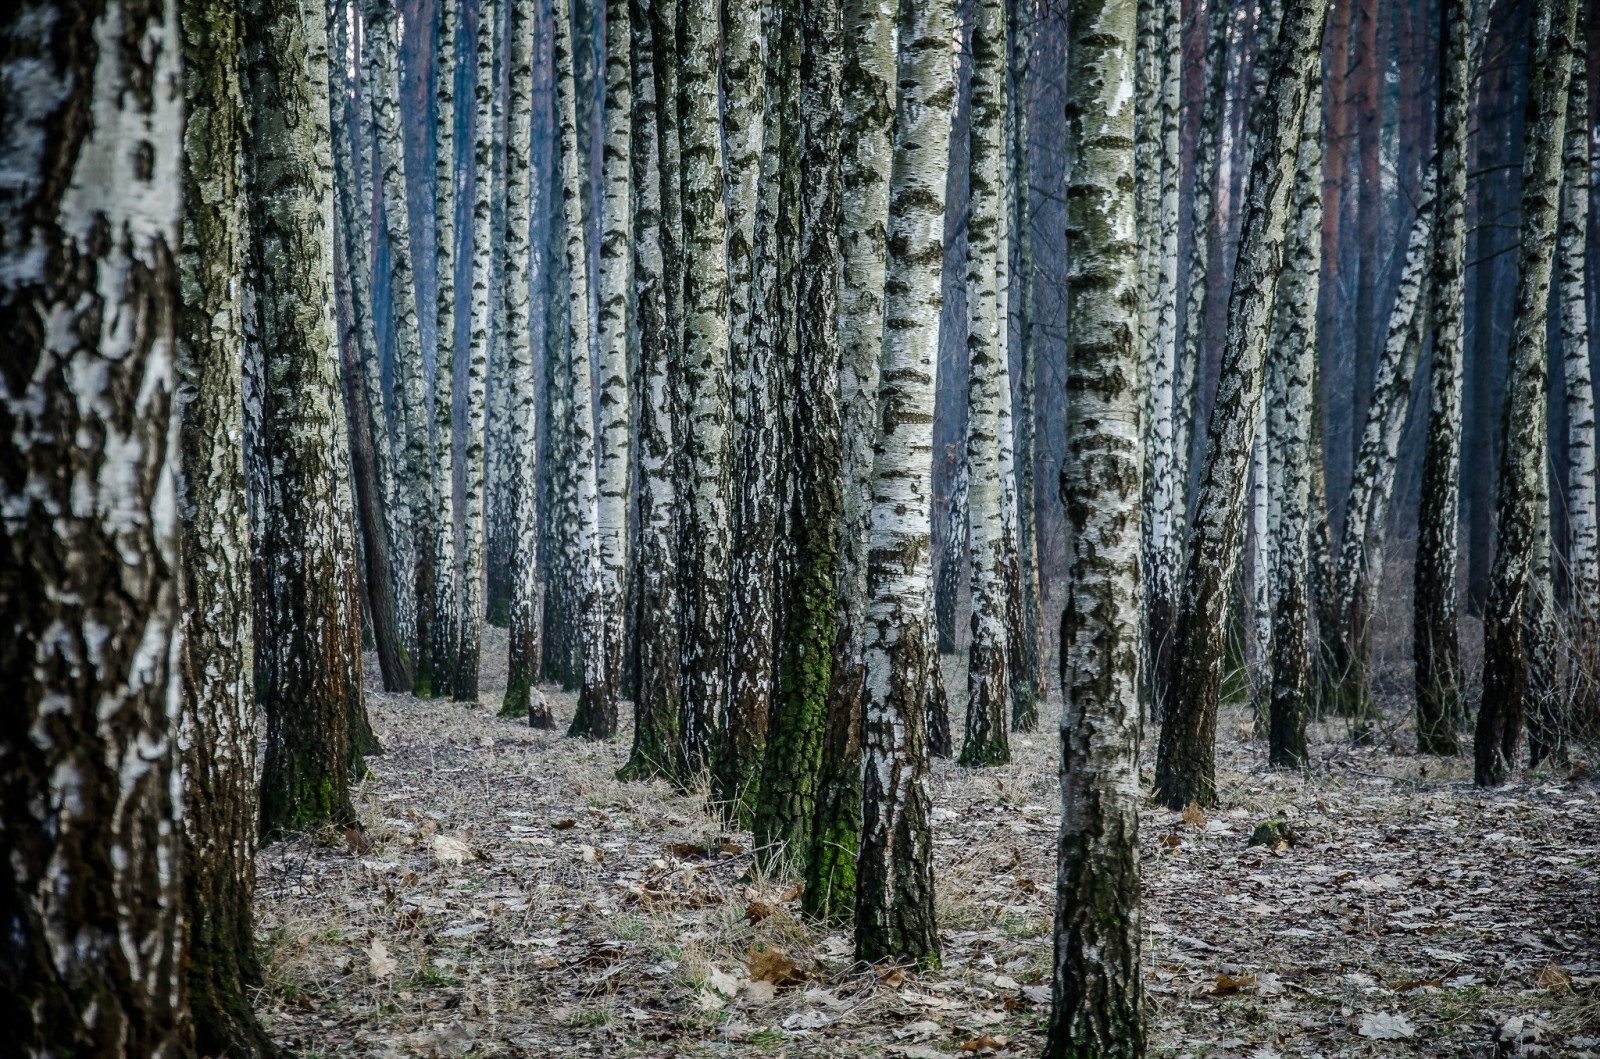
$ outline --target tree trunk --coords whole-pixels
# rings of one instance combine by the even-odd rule
[[[972,37],[972,87],[966,281],[968,314],[967,343],[969,366],[966,459],[968,470],[968,528],[971,563],[971,617],[968,656],[968,702],[960,765],[983,766],[1009,762],[1010,667],[1008,661],[1006,560],[1001,490],[1002,406],[1010,397],[998,308],[998,265],[1004,172],[1002,138],[1005,114],[1006,31],[1003,0],[979,0]]]
[[[935,587],[935,605],[939,654],[953,654],[957,652],[957,622],[959,606],[959,586],[968,549],[968,517],[969,478],[964,454],[957,457],[946,518],[947,531]]]
[[[507,501],[511,509],[509,600],[508,677],[500,717],[528,717],[531,728],[550,728],[554,723],[537,685],[540,628],[539,621],[537,398],[535,383],[535,357],[530,312],[530,227],[534,211],[531,198],[539,192],[531,172],[532,106],[534,94],[534,50],[538,0],[511,0],[506,222],[505,293],[509,377],[496,383],[507,387],[510,438]]]
[[[943,230],[953,78],[950,57],[953,10],[945,0],[902,0],[898,10],[897,103],[894,122],[882,352],[872,492],[872,534],[868,555],[864,652],[865,686],[862,738],[861,838],[857,869],[856,954],[862,960],[937,964],[940,953],[935,919],[926,718],[930,665],[929,610],[934,388],[942,292]]]
[[[1238,566],[1249,448],[1260,406],[1270,313],[1275,297],[1296,154],[1310,84],[1315,77],[1327,0],[1291,0],[1286,6],[1263,111],[1256,128],[1244,218],[1227,317],[1229,324],[1190,544],[1172,666],[1170,701],[1161,733],[1155,783],[1162,803],[1181,808],[1193,801],[1211,805],[1215,800],[1215,727],[1222,678],[1227,602]]]
[[[635,690],[634,740],[629,760],[617,775],[624,780],[670,775],[677,750],[680,687],[673,456],[675,451],[669,352],[671,325],[666,318],[662,242],[663,169],[658,136],[660,122],[655,32],[659,0],[632,0],[631,14],[633,91],[634,241],[635,322],[639,336],[638,439],[640,540],[636,567],[640,581],[638,597],[638,685]]]
[[[269,836],[355,819],[348,792],[351,773],[361,768],[359,730],[365,724],[353,531],[342,403],[339,398],[334,320],[327,34],[322,20],[309,20],[301,4],[290,0],[252,0],[246,6],[246,79],[251,127],[246,143],[257,298],[257,388],[247,395],[259,424],[254,442],[258,467],[272,469],[251,483],[259,487],[254,596],[257,695],[268,722],[262,783],[261,828]]]
[[[60,4],[35,1],[8,6],[0,17],[0,105],[7,128],[7,197],[0,241],[0,313],[6,430],[0,446],[0,608],[7,614],[0,661],[11,694],[0,726],[1,912],[7,925],[0,947],[0,1018],[15,1055],[187,1056],[180,888],[198,881],[175,870],[183,856],[180,764],[179,545],[174,486],[180,436],[172,427],[184,123],[177,4]],[[215,175],[225,185],[230,167],[224,156]]]
[[[1139,820],[1140,661],[1139,568],[1142,445],[1139,419],[1143,399],[1137,383],[1140,361],[1133,192],[1125,177],[1132,167],[1133,114],[1122,102],[1133,78],[1135,4],[1130,0],[1076,4],[1069,20],[1067,136],[1072,159],[1068,188],[1067,238],[1074,269],[1068,304],[1067,459],[1060,480],[1071,540],[1060,642],[1064,708],[1060,724],[1062,813],[1056,894],[1053,1002],[1045,1056],[1143,1056],[1145,1037],[1140,951]]]
[[[1544,613],[1549,607],[1546,403],[1548,386],[1546,358],[1549,287],[1556,244],[1562,160],[1576,0],[1537,0],[1532,25],[1529,86],[1525,132],[1521,246],[1496,508],[1496,550],[1485,617],[1483,692],[1475,737],[1475,781],[1484,787],[1502,783],[1512,765],[1525,718],[1540,711],[1546,673],[1540,672],[1549,648]]]
[[[678,11],[677,94],[681,175],[682,391],[680,503],[684,530],[679,559],[679,593],[684,615],[680,733],[682,760],[679,779],[686,782],[708,770],[716,759],[727,699],[727,628],[731,526],[731,408],[726,250],[727,227],[723,196],[723,157],[718,84],[719,22],[715,0],[680,0]]]
[[[1458,539],[1462,426],[1463,335],[1468,104],[1470,90],[1468,0],[1441,0],[1440,23],[1441,84],[1434,164],[1439,175],[1436,230],[1430,267],[1432,337],[1427,437],[1425,445],[1413,587],[1417,752],[1452,755],[1459,752],[1456,735],[1463,711],[1457,624]]]

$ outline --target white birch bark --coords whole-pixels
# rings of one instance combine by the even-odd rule
[[[456,215],[457,195],[455,70],[456,66],[459,0],[439,0],[439,43],[435,69],[437,124],[435,134],[436,159],[435,244],[437,271],[435,366],[433,385],[433,450],[429,470],[433,504],[425,515],[418,514],[417,526],[428,526],[422,544],[433,549],[429,642],[419,644],[418,671],[427,668],[431,679],[418,693],[443,696],[453,693],[456,673],[459,605],[456,577],[457,562],[454,385],[456,358]]]

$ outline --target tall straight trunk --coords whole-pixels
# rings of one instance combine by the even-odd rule
[[[1469,91],[1469,25],[1467,0],[1441,0],[1439,45],[1442,71],[1435,148],[1437,225],[1429,268],[1433,335],[1430,357],[1429,401],[1413,585],[1417,752],[1452,755],[1459,751],[1455,732],[1462,718],[1461,677],[1457,624],[1458,540],[1462,429],[1464,279],[1466,242],[1467,142]]]
[[[948,0],[901,0],[897,16],[897,89],[891,174],[883,336],[872,479],[872,534],[867,559],[862,746],[861,832],[857,869],[855,940],[858,959],[937,964],[940,952],[935,919],[926,714],[930,667],[929,607],[934,396],[938,330],[943,300],[941,281],[951,105],[956,94],[949,48],[955,15]]]
[[[1249,495],[1250,547],[1249,622],[1246,659],[1246,682],[1257,735],[1265,732],[1269,708],[1272,650],[1271,641],[1272,589],[1270,571],[1273,565],[1274,540],[1271,525],[1271,495],[1278,489],[1277,474],[1280,468],[1268,458],[1268,427],[1276,392],[1282,383],[1269,340],[1262,411],[1258,418],[1251,449]]]
[[[381,195],[386,228],[389,268],[389,293],[394,341],[395,402],[403,441],[405,490],[417,551],[414,557],[416,593],[420,601],[435,576],[430,555],[422,549],[430,540],[425,522],[417,517],[431,507],[430,457],[423,364],[413,262],[410,216],[406,190],[398,60],[399,17],[392,0],[370,0],[365,5],[365,46],[377,164],[376,185]],[[418,622],[419,636],[433,627],[424,607]],[[419,640],[418,656],[426,650]]]
[[[1576,9],[1576,0],[1536,0],[1529,57],[1530,78],[1526,113],[1519,269],[1503,425],[1496,514],[1496,550],[1485,617],[1483,691],[1475,736],[1475,781],[1482,786],[1501,784],[1512,766],[1525,718],[1542,710],[1549,674],[1543,671],[1550,648],[1545,611],[1550,607],[1546,428],[1548,295],[1556,246],[1563,146]]]
[[[476,55],[471,276],[468,366],[466,371],[463,518],[456,621],[456,669],[450,695],[457,701],[475,701],[479,695],[481,630],[483,614],[483,572],[485,521],[486,384],[493,324],[492,293],[495,234],[493,203],[495,194],[493,113],[497,86],[491,77],[494,68],[495,38],[499,25],[495,0],[480,0]]]
[[[775,313],[780,253],[792,262],[792,230],[779,245],[776,234],[779,186],[792,202],[794,178],[777,159],[773,137],[792,132],[793,124],[769,129],[773,117],[786,115],[794,100],[789,85],[796,63],[763,62],[763,18],[769,4],[751,3],[724,7],[723,118],[728,149],[728,236],[730,352],[737,445],[734,458],[736,483],[735,545],[730,564],[729,691],[725,734],[713,771],[714,792],[728,821],[750,827],[756,815],[768,723],[773,705],[780,476],[777,450],[781,384],[775,342],[783,313]],[[777,107],[768,106],[770,93],[780,93]]]
[[[1133,89],[1135,12],[1132,0],[1075,4],[1069,22],[1067,134],[1072,160],[1068,186],[1067,240],[1074,265],[1068,305],[1069,335],[1066,424],[1069,453],[1060,481],[1071,535],[1061,637],[1061,678],[1065,706],[1060,721],[1062,824],[1058,848],[1053,999],[1045,1056],[1143,1056],[1145,1044],[1139,872],[1140,598],[1141,415],[1140,360],[1133,195],[1126,176],[1132,166],[1133,115],[1122,102]]]
[[[506,387],[510,432],[507,472],[512,529],[510,541],[508,675],[500,716],[529,718],[531,727],[550,728],[550,713],[537,686],[540,629],[539,622],[537,400],[535,389],[535,356],[530,308],[532,198],[537,192],[531,169],[532,107],[534,92],[534,40],[538,0],[511,0],[506,184],[505,275],[506,340],[509,375],[495,383]]]
[[[727,699],[727,628],[731,526],[731,405],[728,314],[727,225],[723,193],[723,156],[718,85],[719,22],[715,0],[679,0],[676,55],[681,199],[682,366],[681,475],[678,491],[684,533],[678,562],[680,602],[684,612],[682,652],[681,778],[686,781],[708,770],[716,759]]]
[[[891,173],[895,68],[894,11],[888,0],[847,0],[844,6],[843,122],[840,221],[841,279],[839,297],[841,488],[835,609],[836,623],[822,763],[804,897],[807,912],[820,917],[847,920],[853,915],[860,807],[860,715],[863,692],[862,652],[867,591],[867,550],[870,534],[873,425],[880,382],[879,361],[883,335],[889,189]]]
[[[959,605],[959,585],[968,553],[968,520],[969,476],[964,454],[958,457],[953,479],[946,518],[945,542],[935,584],[935,603],[938,651],[942,654],[954,654],[957,650],[957,624]]]
[[[631,81],[629,67],[630,30],[627,0],[608,0],[606,26],[603,190],[601,212],[603,231],[600,247],[599,328],[600,355],[599,406],[600,430],[598,460],[592,630],[594,666],[587,665],[570,734],[605,740],[615,734],[622,663],[623,608],[628,522],[631,431],[628,310],[631,275]]]
[[[801,0],[790,16],[796,18],[793,56],[798,74],[793,148],[784,147],[782,161],[795,165],[797,212],[792,261],[778,260],[797,274],[793,303],[794,350],[782,365],[789,445],[782,455],[791,475],[785,524],[788,550],[783,593],[782,633],[777,644],[777,676],[762,793],[757,814],[758,842],[783,845],[808,866],[826,728],[835,627],[837,552],[840,527],[842,445],[839,394],[840,145],[841,7],[835,0]],[[780,219],[776,237],[781,242],[787,229]]]
[[[251,989],[261,984],[261,969],[254,946],[253,907],[258,811],[255,696],[252,682],[250,536],[243,449],[243,366],[246,349],[245,309],[239,293],[247,279],[249,236],[243,148],[247,122],[241,79],[243,25],[235,0],[187,0],[182,4],[185,128],[183,147],[183,222],[179,272],[183,310],[177,318],[176,403],[180,464],[176,487],[182,554],[180,652],[183,709],[178,741],[184,784],[183,875],[188,996],[197,1049],[204,1055],[273,1056],[277,1050],[251,1011]]]
[[[360,728],[365,727],[354,538],[348,481],[348,452],[337,379],[337,343],[334,324],[327,28],[292,0],[253,0],[244,10],[247,97],[251,120],[245,151],[251,183],[252,268],[257,286],[256,389],[247,395],[253,406],[255,461],[266,472],[257,477],[254,618],[257,640],[255,684],[267,724],[261,803],[261,831],[269,836],[354,819],[349,794],[350,775],[362,767]]]
[[[415,661],[418,697],[452,696],[456,683],[459,601],[456,594],[457,537],[456,520],[454,380],[456,360],[456,114],[455,89],[459,0],[439,0],[438,53],[435,68],[436,129],[435,248],[437,267],[435,366],[433,389],[433,446],[427,481],[432,503],[414,516],[420,567],[425,549],[429,556],[427,596],[418,584],[418,653]],[[422,627],[424,610],[427,616],[426,636]]]
[[[1244,207],[1245,212],[1227,317],[1229,323],[1190,543],[1172,664],[1171,693],[1159,744],[1156,785],[1161,802],[1181,808],[1193,801],[1211,805],[1215,800],[1215,732],[1221,684],[1228,599],[1238,565],[1250,440],[1260,408],[1270,315],[1275,298],[1296,155],[1309,89],[1315,78],[1327,0],[1291,0],[1285,6],[1279,41],[1256,134]]]
[[[1580,18],[1575,34],[1564,153],[1558,278],[1567,432],[1567,548],[1569,641],[1576,646],[1572,685],[1574,721],[1591,730],[1600,719],[1600,668],[1600,515],[1597,511],[1594,396],[1592,388],[1587,297],[1587,233],[1591,192],[1586,33]]]
[[[1321,111],[1320,71],[1307,105],[1298,152],[1292,225],[1286,237],[1285,269],[1274,306],[1270,355],[1277,383],[1269,407],[1268,444],[1275,467],[1271,555],[1271,654],[1268,715],[1269,762],[1276,767],[1304,767],[1308,762],[1306,727],[1314,692],[1311,665],[1311,600],[1308,563],[1312,529],[1311,489],[1312,467],[1311,446],[1318,443],[1315,432],[1319,294],[1322,256],[1322,145],[1320,121],[1309,120]]]
[[[174,344],[179,323],[180,185],[185,173],[183,67],[177,3],[63,3],[29,0],[0,9],[0,112],[5,115],[7,193],[0,209],[0,368],[6,380],[0,405],[6,426],[0,449],[0,604],[6,616],[0,658],[9,696],[0,724],[0,916],[0,1020],[11,1055],[42,1058],[65,1055],[185,1057],[193,1048],[184,1000],[183,900],[202,876],[184,873],[181,736],[180,513],[175,502],[180,434],[174,427]],[[226,119],[219,121],[216,178],[224,189],[236,167]],[[219,460],[219,484],[237,489],[239,462]],[[218,202],[221,223],[239,201]],[[228,523],[241,533],[236,499]],[[221,595],[241,584],[215,584]]]
[[[772,822],[790,811],[793,784],[811,790],[812,773],[781,764],[770,772],[763,761],[778,749],[767,741],[777,676],[776,648],[780,611],[778,578],[785,519],[783,500],[787,486],[782,460],[790,381],[784,373],[795,361],[796,266],[799,223],[799,11],[796,3],[767,4],[764,113],[752,254],[749,331],[742,364],[735,365],[735,407],[738,420],[736,549],[731,561],[731,607],[728,628],[730,680],[726,734],[712,780],[730,820],[745,820],[757,835],[783,829]],[[733,120],[742,126],[750,119],[738,114]]]
[[[998,266],[1004,171],[1002,137],[1004,127],[1006,34],[1003,0],[979,0],[972,37],[972,87],[966,281],[967,287],[968,412],[966,445],[972,606],[968,660],[968,701],[964,739],[959,763],[965,766],[985,766],[1009,762],[1010,669],[1008,660],[1006,560],[1001,489],[1002,406],[1010,397],[999,315]]]
[[[1366,718],[1372,711],[1371,623],[1374,596],[1382,581],[1382,562],[1399,445],[1406,417],[1424,331],[1437,200],[1437,171],[1429,169],[1410,234],[1405,262],[1367,406],[1362,438],[1347,500],[1335,579],[1342,622],[1335,645],[1339,666],[1341,712]]]
[[[670,775],[676,749],[680,689],[676,560],[672,463],[674,444],[668,336],[670,326],[666,318],[661,225],[662,179],[658,133],[659,126],[654,5],[664,0],[632,0],[630,27],[632,32],[634,220],[634,318],[639,337],[638,383],[639,545],[635,568],[639,579],[637,632],[638,684],[635,690],[634,738],[630,758],[617,775],[627,779]]]

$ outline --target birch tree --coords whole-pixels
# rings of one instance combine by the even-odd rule
[[[0,333],[6,334],[0,400],[7,426],[0,452],[0,610],[5,614],[0,663],[11,691],[0,736],[0,909],[8,926],[0,943],[0,1014],[13,1055],[183,1055],[187,1047],[183,998],[182,857],[178,536],[174,481],[178,434],[172,429],[184,98],[177,3],[76,5],[29,0],[0,10],[0,113],[5,113],[7,194],[0,201]]]
[[[255,459],[264,472],[253,480],[257,579],[253,591],[257,642],[255,684],[267,725],[261,801],[261,831],[270,835],[354,820],[348,785],[370,738],[363,700],[353,530],[343,412],[338,393],[333,316],[331,146],[329,129],[327,36],[325,26],[292,0],[254,0],[245,7],[246,96],[250,111],[250,133],[245,142],[257,303],[257,386],[246,398],[253,406]]]
[[[661,226],[662,181],[655,46],[656,0],[631,0],[634,206],[634,314],[639,337],[637,429],[639,471],[638,634],[638,685],[635,690],[634,738],[629,760],[617,775],[625,780],[670,775],[675,757],[680,693],[674,483],[671,463],[674,451],[668,322],[666,318]]]
[[[1010,400],[999,314],[999,254],[1004,170],[1002,139],[1005,115],[1005,79],[1006,35],[1003,0],[979,0],[971,42],[972,64],[970,159],[966,281],[968,314],[967,341],[969,368],[966,456],[968,471],[968,538],[971,568],[971,637],[968,650],[968,705],[960,764],[967,766],[1001,765],[1010,759],[1008,732],[1011,700],[1007,611],[1006,555],[1001,491],[1002,403]]]
[[[856,882],[856,955],[866,961],[937,963],[940,954],[934,911],[926,715],[930,660],[929,614],[934,386],[938,327],[942,304],[941,278],[950,109],[955,95],[950,43],[955,13],[947,0],[901,0],[897,15],[897,90],[891,175],[883,337],[875,435],[863,658],[865,674],[862,750],[861,833]]]
[[[1531,27],[1527,116],[1525,128],[1521,239],[1497,493],[1495,554],[1485,615],[1483,689],[1475,736],[1474,777],[1481,787],[1500,784],[1513,764],[1525,719],[1543,708],[1549,680],[1549,518],[1546,467],[1547,337],[1549,289],[1556,247],[1563,144],[1577,3],[1572,0],[1537,0]]]
[[[969,476],[964,453],[957,457],[946,516],[946,530],[943,550],[935,581],[935,602],[938,650],[942,654],[955,654],[957,649],[957,614],[959,607],[959,584],[967,557],[969,538],[968,490]]]
[[[1208,805],[1215,801],[1215,727],[1221,684],[1229,590],[1237,571],[1250,445],[1260,407],[1270,312],[1275,299],[1295,158],[1310,85],[1315,74],[1326,11],[1326,0],[1293,0],[1285,5],[1281,30],[1252,149],[1243,223],[1228,312],[1229,323],[1190,542],[1173,656],[1169,696],[1158,751],[1156,786],[1162,803],[1182,808],[1194,800]]]
[[[1428,414],[1413,587],[1417,752],[1453,755],[1458,752],[1455,730],[1462,714],[1461,675],[1457,626],[1457,575],[1462,416],[1464,282],[1466,241],[1467,129],[1470,92],[1468,0],[1440,0],[1441,81],[1435,151],[1437,175],[1437,226],[1430,265],[1432,338]]]
[[[1133,164],[1134,1],[1108,0],[1076,4],[1069,18],[1067,135],[1072,155],[1068,192],[1067,238],[1074,268],[1068,303],[1067,458],[1062,475],[1062,496],[1071,536],[1061,638],[1061,672],[1064,706],[1060,724],[1062,813],[1056,891],[1053,1003],[1046,1056],[1142,1056],[1145,1040],[1140,951],[1139,863],[1140,613],[1141,393],[1127,381],[1139,378],[1137,257],[1132,188],[1126,178]]]

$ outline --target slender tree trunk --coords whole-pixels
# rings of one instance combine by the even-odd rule
[[[250,540],[243,448],[243,366],[247,344],[242,290],[247,278],[249,235],[243,149],[248,119],[241,85],[243,24],[235,0],[187,0],[181,6],[184,66],[183,219],[180,270],[182,312],[178,319],[176,410],[181,461],[177,493],[182,558],[180,651],[183,710],[179,736],[184,784],[184,901],[188,993],[197,1050],[203,1055],[274,1056],[277,1050],[252,1013],[249,991],[262,982],[253,933],[254,860],[258,827],[256,708],[252,676]]]
[[[1558,271],[1567,432],[1567,509],[1569,609],[1569,641],[1574,645],[1572,718],[1591,731],[1600,719],[1600,573],[1600,523],[1596,495],[1595,413],[1591,374],[1587,292],[1587,234],[1591,193],[1586,35],[1581,17],[1575,34],[1565,142]]]
[[[1467,141],[1469,91],[1469,29],[1467,0],[1441,0],[1440,21],[1441,86],[1435,152],[1437,174],[1437,227],[1430,266],[1432,337],[1427,437],[1425,445],[1413,590],[1417,752],[1452,755],[1459,751],[1455,732],[1462,717],[1461,680],[1457,625],[1458,539],[1462,428],[1464,278],[1466,237]]]
[[[1215,801],[1215,727],[1222,678],[1227,602],[1238,565],[1250,440],[1260,409],[1270,312],[1275,298],[1295,160],[1310,85],[1316,74],[1327,0],[1291,0],[1286,5],[1262,115],[1256,126],[1244,219],[1227,318],[1229,324],[1185,572],[1185,585],[1174,647],[1170,702],[1161,733],[1155,781],[1161,802],[1181,808],[1194,800],[1208,805]]]
[[[857,869],[856,948],[858,958],[936,964],[939,958],[934,902],[926,716],[930,666],[929,610],[934,388],[942,292],[943,235],[953,77],[949,48],[955,17],[947,0],[901,0],[898,13],[897,97],[890,190],[883,340],[873,476],[872,534],[867,563],[861,838]]]
[[[959,606],[959,585],[968,550],[968,517],[969,479],[964,453],[958,459],[954,474],[946,520],[947,529],[944,547],[935,585],[935,604],[939,654],[954,654],[957,650],[957,622]]]
[[[594,666],[586,665],[576,713],[569,734],[605,740],[616,734],[618,693],[622,666],[623,601],[627,543],[631,434],[628,309],[631,274],[631,81],[629,69],[629,15],[626,0],[608,0],[606,24],[603,191],[601,213],[603,232],[600,248],[599,328],[600,353],[599,437],[592,626]]]
[[[508,676],[500,716],[529,718],[531,728],[548,728],[554,724],[536,682],[539,653],[538,475],[535,364],[530,309],[530,228],[534,210],[531,202],[537,191],[531,171],[532,108],[534,92],[534,42],[538,0],[511,0],[508,128],[505,287],[509,376],[495,384],[507,386],[510,427],[508,482],[512,531],[510,544]]]
[[[966,459],[968,470],[968,528],[971,559],[971,638],[968,651],[968,699],[965,734],[959,763],[965,766],[997,765],[1009,761],[1010,668],[1008,662],[1006,562],[1001,482],[1002,404],[1010,399],[999,313],[998,270],[1004,170],[1002,140],[1004,126],[1006,34],[1003,0],[979,0],[972,37],[972,86],[966,283],[968,315],[967,344],[969,367]]]
[[[1525,132],[1521,247],[1499,472],[1495,554],[1485,621],[1483,692],[1475,737],[1475,781],[1484,786],[1500,784],[1513,763],[1524,720],[1542,708],[1547,654],[1545,611],[1549,608],[1546,403],[1547,397],[1546,335],[1549,287],[1556,244],[1562,159],[1576,0],[1538,0],[1533,14],[1529,64],[1530,75]]]
[[[1321,122],[1312,120],[1321,110],[1321,80],[1319,75],[1309,98],[1298,151],[1293,222],[1286,238],[1285,268],[1273,314],[1271,352],[1279,383],[1271,409],[1268,438],[1277,470],[1271,552],[1272,619],[1269,701],[1269,763],[1280,768],[1304,767],[1308,762],[1306,727],[1313,696],[1309,548],[1312,530],[1311,491],[1312,465],[1311,446],[1318,443],[1315,430],[1318,323],[1323,227]]]
[[[684,613],[680,744],[682,756],[681,779],[687,781],[710,769],[716,758],[727,702],[727,628],[731,526],[731,407],[726,249],[727,227],[723,195],[723,157],[718,84],[719,24],[715,0],[679,0],[676,61],[681,190],[682,392],[680,501],[684,531],[679,558],[680,600]]]
[[[349,796],[350,774],[362,767],[357,727],[365,727],[353,529],[348,482],[348,453],[337,380],[337,343],[333,328],[331,140],[329,134],[327,34],[323,21],[308,19],[302,4],[288,0],[253,0],[245,8],[247,97],[251,116],[245,163],[251,179],[252,262],[258,290],[257,389],[248,395],[259,427],[255,441],[259,484],[254,595],[257,694],[267,720],[260,827],[268,836],[354,819]]]
[[[633,91],[634,241],[635,321],[639,336],[638,438],[640,535],[637,568],[639,580],[638,685],[635,691],[634,740],[629,760],[619,772],[619,779],[640,779],[670,775],[677,750],[680,687],[673,456],[672,386],[669,371],[669,324],[665,314],[662,220],[663,174],[658,136],[660,125],[655,33],[658,0],[632,0],[631,14]]]
[[[1138,308],[1133,195],[1125,177],[1132,166],[1133,115],[1123,103],[1134,76],[1134,4],[1131,0],[1076,4],[1070,15],[1067,132],[1072,161],[1068,187],[1067,239],[1074,266],[1068,306],[1069,335],[1066,423],[1070,459],[1063,466],[1061,490],[1071,534],[1061,637],[1062,826],[1058,849],[1053,1002],[1045,1056],[1143,1056],[1145,1041],[1140,945],[1139,855],[1140,615],[1141,392],[1126,381],[1139,379]]]
[[[847,920],[853,917],[860,818],[860,723],[864,674],[862,666],[872,494],[873,428],[880,382],[879,357],[882,346],[889,192],[893,144],[895,58],[893,5],[886,0],[847,0],[844,6],[843,125],[839,315],[841,452],[841,505],[836,586],[836,624],[822,764],[804,898],[807,911],[819,917]]]
[[[0,657],[10,696],[0,724],[0,914],[7,925],[0,943],[0,1017],[10,1054],[39,1059],[65,1055],[183,1057],[191,1053],[185,1006],[182,901],[200,876],[184,877],[180,758],[179,512],[174,501],[179,432],[173,428],[184,124],[178,3],[61,4],[31,0],[0,11],[0,113],[5,114],[7,195],[0,225],[0,365],[7,380],[0,403],[7,427],[0,448],[0,607],[6,615]],[[225,184],[230,167],[226,120],[216,178]]]

